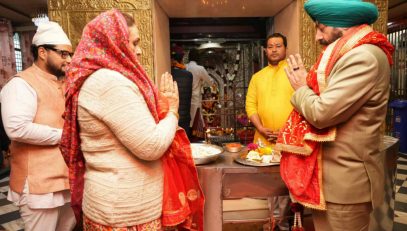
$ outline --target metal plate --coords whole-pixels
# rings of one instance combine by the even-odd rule
[[[279,165],[281,163],[279,162],[264,163],[260,162],[252,161],[245,159],[241,159],[243,158],[239,157],[235,159],[234,159],[237,163],[250,166],[254,166],[258,167],[267,166]]]
[[[201,157],[195,157],[193,156],[194,161],[196,165],[207,164],[212,162],[216,160],[223,151],[223,148],[216,145],[211,144],[195,143],[191,143],[191,149],[203,149],[207,148],[211,150],[216,150],[216,152],[212,153],[209,155]]]

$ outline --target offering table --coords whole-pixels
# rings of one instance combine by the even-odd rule
[[[204,227],[206,231],[222,231],[223,217],[222,199],[234,199],[247,197],[252,198],[270,198],[274,196],[288,195],[288,191],[280,176],[279,165],[264,167],[255,167],[242,165],[234,162],[234,159],[239,157],[241,153],[232,153],[224,151],[220,156],[217,161],[206,165],[198,165],[197,167],[199,178],[204,194],[206,198],[204,216]],[[371,231],[388,230],[393,230],[394,212],[394,205],[396,190],[396,176],[399,140],[385,135],[381,141],[381,150],[384,156],[383,167],[385,174],[385,183],[382,188],[386,193],[383,204],[379,207],[374,209],[372,213],[369,227]]]
[[[222,201],[225,199],[252,198],[269,198],[282,195],[288,195],[288,191],[280,176],[279,165],[260,167],[248,166],[236,163],[234,159],[239,157],[241,153],[233,153],[224,151],[215,162],[209,164],[197,166],[198,174],[199,178],[205,198],[204,223],[204,227],[206,231],[221,231],[223,222],[223,205]]]

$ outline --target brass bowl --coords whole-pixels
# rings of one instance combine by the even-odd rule
[[[242,150],[243,146],[243,145],[237,142],[233,142],[235,143],[225,143],[224,145],[224,149],[228,152],[238,152]]]

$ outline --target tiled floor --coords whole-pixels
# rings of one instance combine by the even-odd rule
[[[393,231],[406,231],[407,229],[407,158],[399,158],[398,161],[397,169],[396,188],[396,196],[395,211],[394,226]]]
[[[1,227],[0,225],[0,230],[9,230],[11,231],[24,230],[23,228],[24,226],[19,214],[18,208],[11,203],[6,199],[8,190],[9,179],[10,178],[6,177],[0,180],[0,221]]]
[[[396,196],[395,211],[394,226],[393,231],[407,231],[407,157],[405,158],[399,158],[398,161],[396,185]],[[23,224],[21,219],[19,215],[18,208],[16,207],[8,201],[7,201],[6,197],[8,189],[8,182],[9,178],[7,177],[0,180],[0,230],[10,230],[12,231],[23,230]]]

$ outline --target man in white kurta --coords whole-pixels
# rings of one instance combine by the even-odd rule
[[[200,109],[202,113],[202,101],[201,88],[204,83],[211,85],[213,82],[211,78],[208,73],[203,66],[197,64],[196,60],[197,61],[199,57],[198,51],[195,49],[191,49],[191,50],[188,57],[189,58],[189,62],[186,66],[187,70],[192,73],[193,77],[192,90],[191,107],[190,111],[191,117],[190,127],[192,127],[196,114],[198,108],[201,108]]]
[[[58,147],[61,138],[63,121],[62,116],[64,109],[64,94],[63,83],[59,78],[64,75],[66,66],[70,63],[72,49],[70,41],[59,25],[53,21],[39,26],[33,40],[32,49],[35,61],[33,65],[11,79],[3,88],[0,95],[2,117],[6,133],[11,141],[10,151],[11,157],[10,190],[9,188],[8,199],[18,206],[24,223],[25,230],[51,231],[58,230],[72,230],[75,224],[75,220],[70,205],[70,198],[68,178],[68,171]]]

